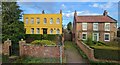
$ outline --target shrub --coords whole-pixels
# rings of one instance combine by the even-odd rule
[[[36,40],[32,42],[31,43],[31,44],[35,44],[42,45],[57,45],[53,42],[48,40]]]

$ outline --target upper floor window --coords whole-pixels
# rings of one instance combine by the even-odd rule
[[[60,30],[58,28],[56,31],[57,34],[60,34]]]
[[[34,28],[31,28],[31,34],[34,34]]]
[[[53,29],[50,29],[50,34],[53,34]]]
[[[44,24],[48,23],[47,22],[47,19],[45,17],[44,19]]]
[[[40,20],[41,19],[37,18],[37,24],[40,24]]]
[[[98,29],[98,23],[93,23],[93,30],[97,31]]]
[[[60,19],[58,17],[56,23],[59,24],[60,24]]]
[[[53,24],[53,18],[50,19],[50,24]]]
[[[82,30],[87,30],[87,23],[82,23]]]
[[[28,24],[28,18],[26,18],[26,24]]]
[[[105,31],[110,31],[110,23],[105,23]]]
[[[38,34],[40,33],[40,29],[38,27],[36,30],[37,35]]]
[[[31,24],[34,24],[34,18],[31,18]]]

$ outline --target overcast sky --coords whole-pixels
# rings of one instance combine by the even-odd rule
[[[117,20],[118,20],[118,2],[18,2],[18,4],[20,7],[20,9],[22,9],[24,14],[41,14],[42,10],[46,11],[44,12],[48,14],[55,13],[59,13],[60,10],[62,10],[63,22],[62,20],[63,24],[63,25],[67,25],[68,22],[73,22],[74,11],[76,10],[78,15],[102,15],[104,10],[107,10],[108,11],[108,15],[112,17]],[[119,25],[120,27],[120,22]]]

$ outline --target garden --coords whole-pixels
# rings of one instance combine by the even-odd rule
[[[118,40],[114,40],[110,42],[106,42],[96,41],[92,41],[92,38],[89,37],[87,40],[83,40],[83,42],[89,46],[94,49],[94,55],[96,59],[110,60],[112,60],[119,61],[120,59],[119,54],[120,50],[119,45],[119,41]]]

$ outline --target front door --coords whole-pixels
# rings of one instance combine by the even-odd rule
[[[47,34],[47,28],[43,28],[43,34]]]
[[[93,33],[93,41],[99,41],[99,33]]]

